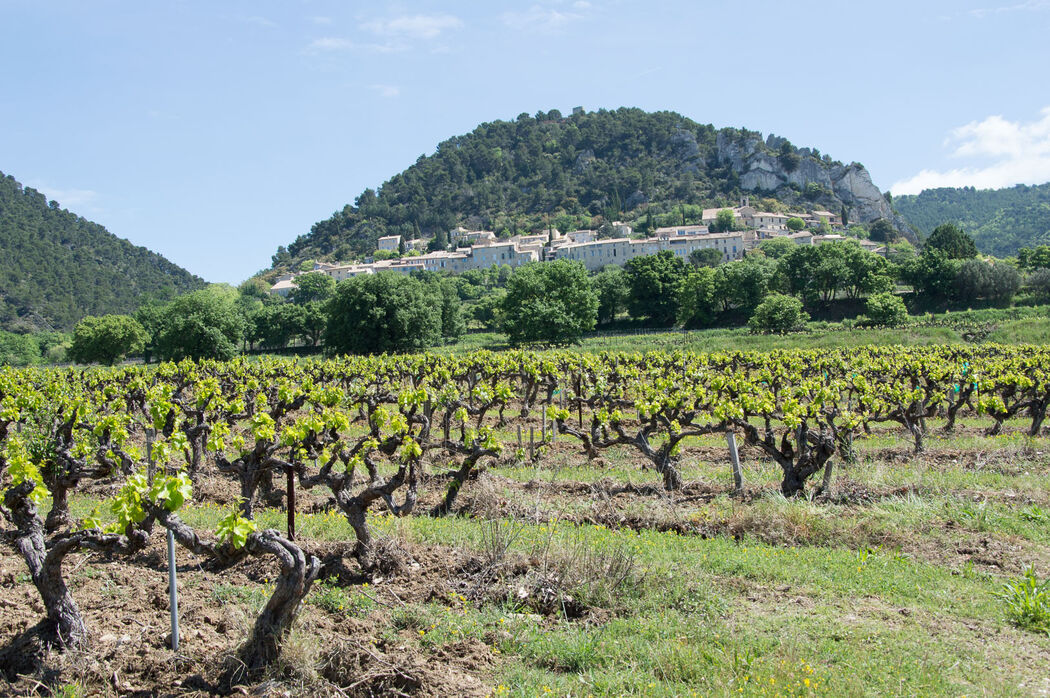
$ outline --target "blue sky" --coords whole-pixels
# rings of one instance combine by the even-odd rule
[[[775,133],[843,160],[864,162],[878,186],[901,194],[932,186],[996,187],[1050,181],[1050,0],[912,0],[908,2],[541,0],[521,2],[404,2],[128,0],[0,0],[0,169],[137,244],[144,245],[211,281],[238,282],[269,265],[270,255],[370,187],[375,187],[450,136],[468,132],[479,123],[549,109],[636,107],[673,110],[701,122]]]

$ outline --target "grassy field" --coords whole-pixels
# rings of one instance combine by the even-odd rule
[[[586,337],[576,346],[581,352],[675,350],[707,352],[733,350],[815,349],[875,345],[894,345],[917,346],[936,344],[961,344],[972,341],[973,326],[980,327],[983,340],[1007,344],[1050,344],[1050,313],[1014,319],[995,319],[994,311],[984,311],[976,323],[965,319],[964,313],[933,316],[935,322],[952,323],[954,316],[960,318],[958,326],[910,326],[902,328],[859,328],[837,323],[813,323],[809,332],[784,335],[753,335],[746,328],[681,331],[657,330],[618,334],[597,333]],[[441,353],[465,353],[479,349],[501,350],[508,348],[506,336],[501,333],[470,333],[455,344],[435,349]]]
[[[509,464],[490,468],[464,490],[460,515],[443,518],[375,516],[374,522],[386,546],[408,564],[379,579],[333,573],[314,587],[292,641],[292,656],[274,677],[285,690],[323,695],[331,692],[331,648],[350,639],[421,683],[421,696],[439,692],[416,662],[454,672],[449,695],[829,696],[1046,695],[1050,688],[1050,636],[1011,623],[1002,591],[1032,565],[1045,577],[1050,558],[1050,439],[1023,437],[1016,428],[989,438],[978,423],[963,422],[951,440],[934,434],[923,457],[913,456],[902,434],[884,430],[857,442],[858,462],[841,468],[830,496],[787,500],[777,491],[778,471],[754,451],[742,451],[746,493],[732,497],[724,441],[716,436],[693,439],[684,450],[686,488],[675,495],[659,491],[657,476],[626,450],[587,465],[570,443],[560,442],[535,466]],[[252,614],[261,607],[267,590],[264,571],[240,580],[196,580],[189,561],[184,584],[212,590],[204,601]],[[299,514],[299,538],[309,551],[352,539],[351,528],[337,511]],[[226,508],[209,502],[184,512],[190,523],[212,529]],[[343,695],[395,695],[396,682],[378,682]],[[269,508],[260,516],[260,525],[283,529],[285,512]],[[421,494],[424,502],[436,500],[443,486],[433,481]],[[77,513],[86,514],[97,500],[78,500]]]

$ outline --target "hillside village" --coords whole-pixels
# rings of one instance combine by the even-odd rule
[[[806,212],[777,213],[755,210],[746,197],[737,208],[704,208],[700,224],[657,228],[649,237],[634,237],[632,226],[619,222],[612,223],[615,237],[599,238],[597,230],[578,230],[563,234],[557,230],[499,239],[493,231],[470,231],[459,227],[448,234],[455,251],[440,250],[420,254],[430,240],[403,240],[399,234],[378,238],[377,251],[388,255],[409,254],[405,256],[354,263],[335,263],[315,262],[309,273],[323,273],[337,281],[356,276],[387,271],[409,274],[415,271],[451,272],[456,273],[502,265],[518,267],[528,263],[564,259],[580,261],[591,272],[609,265],[622,265],[631,259],[668,250],[685,259],[695,250],[714,249],[721,253],[723,263],[738,260],[764,240],[785,238],[803,246],[848,239],[839,233],[818,234],[815,229],[843,230],[840,217],[823,209]],[[288,296],[296,287],[296,274],[288,273],[279,277],[269,291],[272,295]],[[734,231],[730,232],[713,232],[719,213],[724,210],[732,211]],[[867,240],[857,240],[865,249],[885,255],[886,247]],[[794,216],[803,220],[805,228],[794,233],[786,223]]]

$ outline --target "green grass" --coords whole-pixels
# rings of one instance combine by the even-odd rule
[[[375,602],[377,589],[320,579],[306,600],[313,613],[376,621],[377,641],[423,653],[458,652],[465,641],[491,654],[492,662],[479,670],[496,695],[781,696],[1031,695],[1047,689],[1045,667],[1050,664],[1050,638],[1045,631],[1047,588],[1044,574],[1050,563],[1050,441],[1018,434],[1019,421],[1002,437],[983,436],[984,420],[966,418],[953,438],[931,436],[927,456],[914,457],[898,430],[885,429],[857,441],[858,463],[837,469],[837,487],[874,493],[873,498],[839,502],[785,498],[777,492],[780,470],[750,448],[742,451],[745,483],[755,496],[746,502],[729,496],[731,479],[721,435],[690,439],[684,450],[685,479],[707,483],[714,492],[697,498],[634,494],[610,498],[558,489],[565,482],[659,483],[656,472],[639,470],[640,458],[628,447],[603,454],[603,465],[585,463],[578,449],[548,453],[539,466],[513,465],[490,468],[493,477],[469,483],[461,497],[483,496],[486,486],[500,499],[552,520],[529,523],[508,519],[370,516],[375,534],[405,541],[408,546],[449,546],[485,555],[496,538],[509,542],[509,553],[536,566],[572,570],[569,595],[593,609],[592,615],[569,619],[556,609],[545,614],[510,594],[507,600],[471,601],[454,593],[399,605]],[[585,517],[598,507],[651,522],[687,522],[705,536],[572,523],[557,517]],[[309,541],[350,541],[354,532],[340,512],[297,515],[298,538]],[[269,593],[265,580],[252,586],[215,585],[214,602],[259,608]],[[199,529],[213,530],[227,508],[204,503],[185,507],[179,514]],[[284,530],[285,512],[265,509],[258,514],[259,527]],[[82,517],[100,502],[76,497],[72,514]],[[610,581],[615,560],[627,561],[628,572],[620,583]],[[526,489],[530,480],[555,486]]]
[[[913,326],[901,328],[857,328],[839,323],[811,323],[810,332],[783,336],[773,335],[753,335],[745,328],[721,328],[687,331],[653,329],[634,334],[595,333],[582,339],[576,347],[584,352],[615,351],[638,352],[658,350],[668,351],[679,350],[714,352],[732,350],[823,349],[877,345],[898,345],[965,344],[969,324],[976,324],[991,330],[986,341],[1008,344],[1030,343],[1043,344],[1050,343],[1050,307],[1040,306],[945,313],[911,318],[912,322],[922,322],[928,318],[937,323],[959,324],[955,326]],[[506,334],[494,332],[481,332],[464,335],[457,343],[435,349],[440,353],[460,354],[482,349],[508,349]]]

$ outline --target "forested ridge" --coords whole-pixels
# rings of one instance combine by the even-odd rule
[[[928,189],[917,195],[903,195],[894,197],[894,208],[926,236],[938,225],[947,221],[954,221],[973,236],[979,251],[1004,258],[1016,254],[1019,248],[1050,244],[1050,183],[1034,186],[1022,185],[996,190],[980,190],[972,187]]]
[[[101,226],[62,208],[35,189],[23,186],[11,176],[0,173],[0,329],[69,329],[85,315],[133,312],[147,296],[166,298],[205,286],[204,281],[159,255],[114,235]]]
[[[371,253],[379,236],[399,234],[407,238],[442,236],[456,226],[513,234],[554,226],[562,230],[592,227],[617,219],[629,222],[644,231],[651,226],[695,222],[701,206],[736,205],[746,189],[740,184],[739,160],[764,157],[783,173],[819,172],[825,180],[829,169],[843,165],[814,149],[798,148],[780,137],[764,140],[758,132],[701,124],[674,112],[623,108],[615,110],[580,111],[564,118],[558,110],[519,115],[516,120],[482,123],[471,133],[442,141],[432,155],[425,155],[377,189],[367,189],[354,200],[274,255],[274,268],[287,268],[310,258],[347,259]],[[839,214],[843,203],[829,187],[815,184],[778,186],[774,199],[762,199],[760,205],[774,207],[822,207]],[[774,193],[752,190],[752,201]]]

